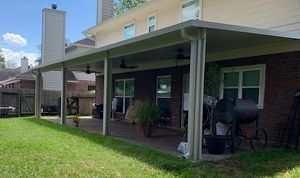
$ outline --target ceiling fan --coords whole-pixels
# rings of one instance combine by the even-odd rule
[[[124,69],[134,69],[140,66],[134,65],[136,66],[132,65],[132,66],[126,64],[126,60],[122,59],[124,60],[121,60],[121,62],[118,66],[119,68]]]
[[[102,72],[98,72],[90,70],[90,65],[86,65],[86,69],[85,73],[88,74],[97,73],[95,74],[100,74]]]

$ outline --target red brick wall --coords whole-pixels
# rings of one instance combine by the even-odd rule
[[[157,77],[163,75],[172,75],[171,108],[171,127],[180,127],[181,108],[182,98],[182,85],[183,87],[182,79],[182,75],[188,72],[188,66],[184,66],[182,67],[170,68],[150,70],[124,73],[120,74],[113,74],[113,83],[112,92],[114,97],[114,84],[116,79],[120,79],[133,78],[135,79],[135,98],[141,100],[145,101],[145,100],[153,102],[157,101],[156,100],[156,93]],[[99,103],[103,103],[103,76],[96,78],[97,88],[96,96],[96,100]]]
[[[35,89],[35,81],[29,80],[23,80],[19,82],[20,84],[20,88],[25,89]]]
[[[279,127],[286,123],[293,100],[293,95],[296,90],[300,88],[300,52],[292,52],[290,53],[286,53],[237,59],[222,61],[217,63],[222,67],[227,67],[260,64],[266,64],[265,94],[264,101],[264,109],[260,111],[260,127],[265,128],[269,137],[274,141],[278,135]],[[115,79],[130,78],[135,78],[135,96],[137,99],[148,100],[155,102],[156,92],[156,80],[158,75],[172,75],[171,110],[171,115],[172,119],[171,126],[176,127],[180,126],[182,99],[182,74],[189,72],[189,66],[181,66],[183,67],[159,69],[136,72],[132,72],[120,74],[113,74],[113,86]],[[97,89],[102,86],[101,91],[103,91],[103,78],[97,85]],[[97,97],[103,99],[103,92],[99,92]]]
[[[300,88],[300,52],[290,52],[292,53],[287,53],[264,56],[254,57],[220,62],[219,64],[224,67],[244,65],[259,64],[266,64],[265,88],[264,107],[261,111],[259,120],[260,126],[266,129],[268,135],[271,140],[276,140],[279,132],[279,128],[287,122],[287,120],[293,100],[293,95],[296,90]]]
[[[68,81],[67,88],[68,93],[75,93],[84,92],[88,91],[88,86],[91,85],[95,86],[95,82],[93,81],[81,81],[74,83],[69,83]]]
[[[103,76],[97,76],[96,79],[96,92],[95,96],[96,94],[95,101],[96,99],[95,103],[99,104],[103,104],[103,91],[104,93],[103,87],[103,83],[104,81]]]

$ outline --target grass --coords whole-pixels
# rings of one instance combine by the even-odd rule
[[[59,125],[43,120],[31,118],[23,118],[19,119],[0,119],[0,177],[300,177],[300,151],[290,150],[273,149],[255,153],[249,153],[237,155],[227,160],[215,162],[203,162],[193,163],[180,158],[157,151],[152,149],[139,146],[112,138],[86,132],[80,129]]]

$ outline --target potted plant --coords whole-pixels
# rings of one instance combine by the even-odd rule
[[[137,108],[136,113],[137,121],[140,126],[145,137],[151,137],[154,128],[155,122],[159,119],[160,119],[161,114],[161,110],[160,107],[156,106],[154,103],[146,102],[147,103],[140,104]]]
[[[79,115],[75,115],[75,117],[74,115],[72,119],[75,127],[79,127],[79,121],[80,123]]]
[[[209,64],[206,71],[205,72],[204,91],[205,97],[205,105],[204,105],[206,112],[207,110],[207,115],[205,119],[204,120],[204,126],[203,130],[210,130],[211,133],[212,131],[211,122],[213,118],[213,110],[219,97],[220,83],[220,69],[218,65],[213,63],[214,64]]]
[[[208,130],[209,135],[204,136],[207,149],[210,154],[223,154],[227,140],[226,136],[220,136],[215,134],[215,124],[213,120],[213,110],[219,97],[220,79],[220,69],[218,65],[216,64],[209,64],[206,71],[205,76],[205,82],[204,93],[206,97],[205,105],[205,110],[207,111],[207,115],[204,121],[204,126],[203,130]]]

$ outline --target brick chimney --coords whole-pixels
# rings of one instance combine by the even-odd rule
[[[100,24],[105,21],[113,17],[114,15],[114,0],[97,0],[97,24]]]
[[[28,61],[29,60],[25,57],[21,58],[21,65],[20,72],[23,73],[27,72],[29,68]]]
[[[47,8],[43,9],[42,14],[42,46],[41,59],[41,63],[45,63],[52,62],[54,61],[63,59],[65,55],[65,27],[66,13],[65,11],[57,10],[57,5],[53,4],[52,3],[52,8]]]

